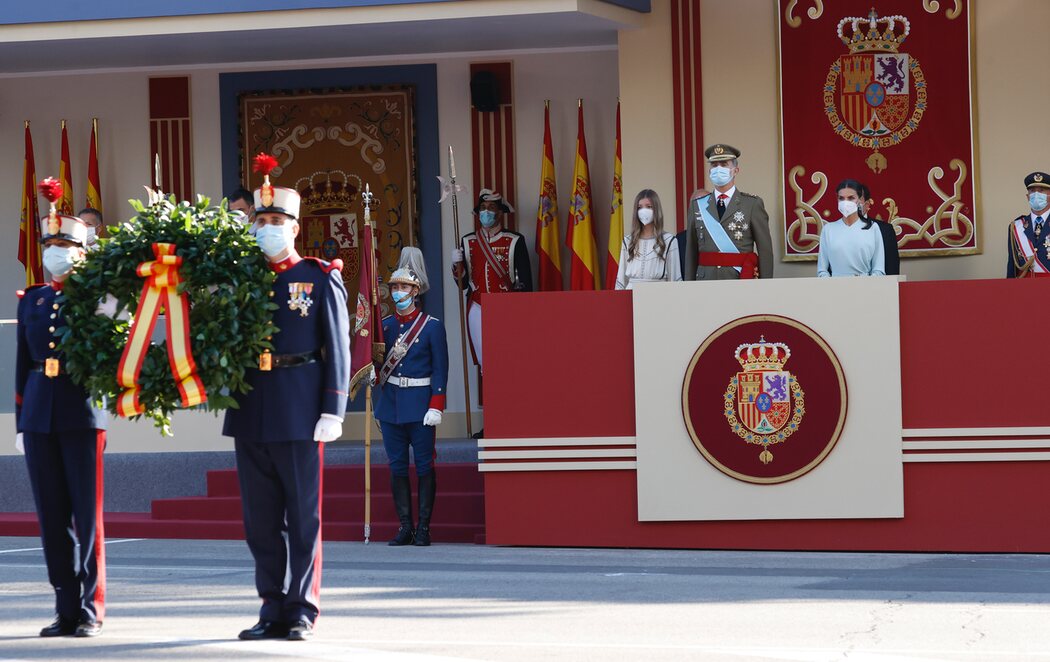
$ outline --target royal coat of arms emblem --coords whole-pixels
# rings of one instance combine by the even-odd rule
[[[759,458],[764,465],[774,461],[768,446],[785,441],[800,427],[804,413],[804,393],[796,378],[784,368],[791,354],[789,347],[783,343],[768,343],[762,335],[758,343],[739,345],[735,355],[742,368],[730,381],[725,393],[725,413],[728,423],[735,433],[748,443],[762,445]]]
[[[850,52],[839,57],[830,67],[824,87],[824,110],[835,133],[851,144],[873,152],[865,161],[876,175],[887,167],[887,159],[879,150],[901,143],[917,129],[927,106],[927,88],[924,74],[917,60],[899,49],[910,33],[910,23],[906,17],[899,15],[879,17],[873,9],[868,17],[845,17],[838,24],[837,35]]]

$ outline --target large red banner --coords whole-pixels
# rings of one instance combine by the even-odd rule
[[[822,224],[838,220],[836,185],[843,179],[854,178],[870,187],[874,204],[868,215],[893,223],[901,256],[970,254],[979,252],[975,212],[977,191],[973,131],[973,75],[970,0],[878,0],[841,0],[830,4],[815,0],[779,0],[780,87],[785,205],[784,231],[786,260],[815,259]]]

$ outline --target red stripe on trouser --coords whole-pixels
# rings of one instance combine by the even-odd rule
[[[755,273],[758,262],[758,256],[755,252],[743,253],[702,252],[698,254],[698,265],[703,266],[741,267],[740,279],[751,279],[755,278]]]
[[[103,621],[105,616],[106,576],[104,521],[104,461],[103,457],[106,444],[106,430],[96,430],[96,494],[95,511],[96,519],[94,549],[97,575],[97,587],[95,595],[95,610],[98,621]]]
[[[320,595],[322,571],[322,560],[323,502],[324,443],[318,442],[319,467],[318,474],[318,530],[312,580],[310,590],[312,599],[318,610],[318,617],[320,613]]]

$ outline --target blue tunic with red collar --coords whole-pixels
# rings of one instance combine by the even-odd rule
[[[379,421],[390,423],[409,423],[422,421],[429,408],[441,410],[445,408],[449,362],[445,329],[438,319],[430,317],[385,385],[381,386],[375,409],[375,418]],[[416,310],[407,316],[391,315],[381,321],[387,357],[401,334],[406,334],[421,311]],[[430,377],[430,386],[415,386],[401,387],[398,383],[400,377],[419,379]]]
[[[274,356],[312,354],[316,357],[299,365],[280,367],[267,371],[255,369],[249,371],[246,380],[252,388],[247,394],[235,394],[240,409],[227,409],[223,430],[225,436],[264,442],[313,440],[314,428],[321,412],[341,417],[345,414],[350,376],[350,343],[347,295],[340,272],[341,262],[330,263],[294,254],[285,260],[271,266],[278,273],[271,292],[271,301],[279,306],[273,313],[273,324],[279,329],[271,338]]]
[[[30,286],[20,297],[18,308],[16,375],[16,423],[18,432],[31,432],[45,434],[77,430],[104,429],[106,424],[92,409],[89,396],[83,388],[73,382],[66,372],[63,355],[57,348],[66,328],[63,312],[63,297],[60,283]],[[43,369],[44,363],[48,358],[60,360],[60,374],[54,377],[47,377]]]

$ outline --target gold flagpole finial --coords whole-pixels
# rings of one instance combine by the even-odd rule
[[[582,108],[582,98],[578,98],[578,107],[581,108]]]
[[[28,129],[30,125],[30,121],[29,120],[25,120],[24,123],[24,128],[26,128]]]
[[[550,104],[550,100],[548,99],[544,99],[545,109],[549,109]]]
[[[61,128],[64,129],[66,128],[66,121],[67,120],[63,119],[61,121]]]

